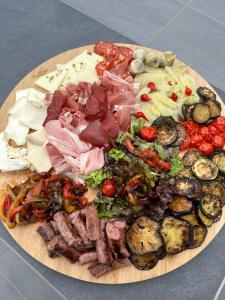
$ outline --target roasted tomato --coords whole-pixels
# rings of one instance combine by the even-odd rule
[[[214,150],[212,145],[211,144],[207,142],[203,142],[203,143],[199,145],[198,150],[204,154],[204,155],[209,156],[213,153],[213,149]]]
[[[223,136],[217,135],[215,136],[214,137],[212,143],[213,147],[216,148],[223,148],[225,144],[225,140]]]
[[[102,193],[106,196],[111,197],[115,195],[116,191],[116,187],[114,182],[110,179],[106,179],[103,183],[102,189]]]
[[[145,126],[141,128],[140,134],[141,138],[147,141],[151,141],[155,140],[155,139],[157,136],[157,132],[156,128],[149,126]]]

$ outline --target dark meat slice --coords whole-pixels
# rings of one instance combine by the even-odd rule
[[[112,262],[113,260],[112,253],[107,240],[105,229],[106,225],[106,221],[102,220],[100,221],[101,239],[97,240],[96,243],[96,248],[98,256],[98,261],[102,264],[107,264]]]
[[[38,234],[39,233],[42,238],[46,243],[50,241],[54,238],[55,234],[51,226],[47,221],[43,221],[43,223],[42,221],[37,229]]]
[[[87,237],[87,233],[84,221],[80,212],[81,211],[77,211],[77,213],[71,221],[71,223],[75,228],[80,237],[84,244],[88,244],[89,242],[89,241]]]
[[[95,262],[96,263],[91,264],[91,266],[87,269],[89,269],[91,274],[95,277],[98,278],[106,274],[112,270],[112,266],[108,264],[103,264]]]
[[[119,253],[123,256],[125,257],[129,257],[129,253],[127,249],[126,248],[126,222],[124,221],[111,221],[113,222],[108,222],[106,226],[106,231],[108,242],[110,247],[114,253]]]
[[[69,224],[65,214],[64,213],[64,212],[59,211],[61,212],[56,213],[53,218],[56,222],[58,229],[61,235],[65,241],[69,246],[75,246],[80,244],[81,242],[81,240],[79,236],[74,232],[71,231],[70,224]]]
[[[56,221],[52,220],[51,219],[50,223],[53,229],[56,234],[59,233]]]
[[[80,139],[85,142],[88,143],[92,144],[94,146],[101,147],[106,146],[109,144],[107,134],[103,129],[103,128],[99,120],[95,120],[87,125],[87,126],[79,135]]]
[[[129,259],[127,258],[122,258],[120,259],[116,259],[113,263],[112,265],[113,269],[116,268],[126,267],[131,265],[131,263]]]
[[[87,238],[90,240],[94,241],[99,240],[101,236],[100,231],[99,220],[97,212],[97,209],[93,206],[88,206],[86,209],[85,213],[86,215],[86,222]]]
[[[75,263],[78,259],[80,255],[80,254],[78,251],[71,247],[68,247],[61,237],[58,235],[56,235],[51,241],[47,243],[47,249],[49,253],[49,256],[52,256],[52,254],[59,254],[66,257],[67,258],[72,262]]]
[[[94,249],[93,251],[91,251],[81,254],[79,258],[79,262],[81,265],[96,261],[97,261],[98,258],[97,253]]]

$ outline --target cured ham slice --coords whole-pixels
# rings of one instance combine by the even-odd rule
[[[48,153],[48,155],[52,165],[57,172],[59,173],[66,172],[71,170],[71,166],[70,165],[65,159],[61,153],[52,145],[49,142],[46,146],[46,149]]]
[[[85,105],[87,101],[87,100],[91,94],[92,93],[91,88],[91,84],[86,82],[82,82],[77,85],[73,84],[68,84],[66,88],[66,92],[68,93],[69,99],[77,100],[79,104]]]
[[[115,113],[115,117],[116,119],[120,130],[125,131],[127,131],[129,127],[131,122],[130,109],[126,107],[123,108],[119,110]]]
[[[101,122],[103,130],[110,136],[115,137],[118,135],[119,131],[119,126],[117,120],[114,115],[110,110],[108,110],[106,115],[104,119]],[[130,115],[130,112],[129,113]]]
[[[93,146],[102,147],[107,146],[108,144],[108,140],[106,132],[103,129],[101,124],[99,120],[97,120],[93,122],[88,124],[88,126],[81,132],[79,136],[82,141],[92,144]]]

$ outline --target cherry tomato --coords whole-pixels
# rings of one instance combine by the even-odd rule
[[[190,143],[191,141],[189,136],[186,137],[186,138],[180,146],[180,150],[182,151],[189,148],[190,147]]]
[[[191,144],[192,146],[196,146],[200,145],[203,141],[203,137],[199,134],[193,134],[195,135],[191,136]]]
[[[212,143],[213,147],[216,148],[223,148],[225,144],[225,140],[223,136],[217,135],[215,136],[214,137]]]
[[[185,92],[186,95],[189,96],[192,94],[192,90],[188,87],[186,87]]]
[[[141,128],[140,134],[141,138],[147,141],[152,141],[156,138],[157,134],[157,130],[153,127],[149,126],[145,126]]]
[[[213,126],[214,124],[216,128],[222,132],[224,132],[225,130],[225,117],[223,116],[221,116],[217,118],[213,123]]]
[[[116,187],[114,182],[110,179],[105,179],[103,183],[102,190],[103,195],[110,197],[114,196],[116,192]]]
[[[148,119],[143,112],[137,112],[135,115],[136,118],[142,118],[146,120],[146,121],[150,121]]]
[[[209,156],[213,153],[213,149],[214,150],[212,145],[211,144],[207,142],[205,142],[201,143],[198,147],[198,150],[204,154],[204,155]]]
[[[174,101],[177,101],[178,99],[178,98],[177,94],[173,92],[171,95],[171,99]]]
[[[158,163],[162,168],[164,171],[168,171],[170,168],[171,164],[168,162],[162,160],[161,159]]]
[[[168,85],[172,86],[173,85],[171,80],[169,80],[168,83]]]
[[[142,94],[140,98],[142,100],[140,101],[146,102],[150,101],[150,99],[148,95],[146,94]]]
[[[192,135],[198,133],[199,125],[192,121],[187,121],[183,122],[183,124],[188,134]]]
[[[208,126],[208,127],[210,131],[210,132],[212,135],[216,135],[218,132],[218,131],[217,127],[211,124]]]
[[[153,92],[153,91],[157,91],[157,90],[156,86],[154,82],[149,82],[147,85],[148,88]]]

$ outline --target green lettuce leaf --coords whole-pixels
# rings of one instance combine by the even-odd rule
[[[180,159],[178,155],[177,156],[173,156],[170,162],[171,164],[171,165],[169,173],[170,176],[177,176],[183,168],[183,163],[181,159]]]
[[[145,126],[147,123],[144,119],[138,118],[140,119],[136,118],[132,118],[130,128],[130,133],[133,137],[136,133],[140,132],[141,128]]]
[[[108,155],[113,158],[117,161],[120,159],[125,158],[126,155],[125,152],[124,152],[121,150],[119,150],[114,148],[112,149],[108,152]]]
[[[105,173],[103,169],[101,169],[96,171],[95,171],[91,173],[87,176],[85,180],[86,184],[93,188],[97,187],[99,185],[103,182],[103,180],[107,178],[107,174]]]

